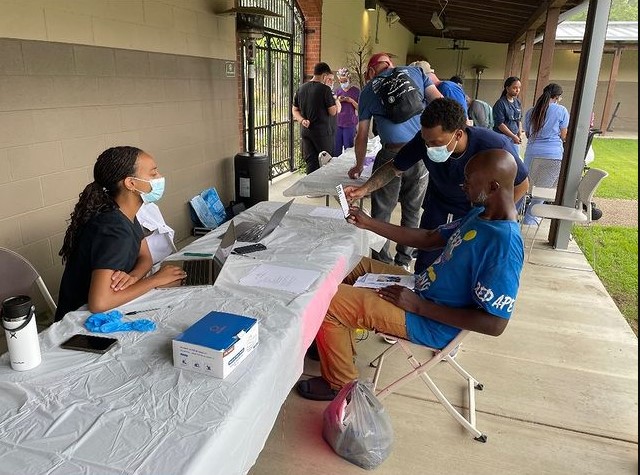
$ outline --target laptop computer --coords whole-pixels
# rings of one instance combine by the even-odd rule
[[[274,212],[269,220],[266,224],[259,224],[248,222],[242,222],[237,225],[236,228],[238,235],[237,240],[241,242],[257,242],[269,235],[280,223],[288,211],[294,200],[292,199],[280,207]]]
[[[180,266],[187,273],[187,277],[181,281],[181,286],[200,286],[213,285],[220,274],[223,266],[232,250],[236,240],[236,230],[233,221],[230,221],[227,229],[223,235],[219,246],[212,258],[195,259],[187,260],[166,260],[163,264]]]

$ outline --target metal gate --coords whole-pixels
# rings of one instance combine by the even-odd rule
[[[256,41],[255,60],[255,151],[266,155],[270,158],[270,179],[300,167],[302,161],[301,156],[298,123],[292,120],[291,108],[295,91],[303,79],[303,19],[293,0],[241,0],[241,6],[261,7],[280,15],[282,17],[265,17],[265,36]],[[245,117],[244,137],[247,144],[246,97],[246,79],[243,86]]]

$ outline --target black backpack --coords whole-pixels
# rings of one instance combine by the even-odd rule
[[[406,121],[423,111],[424,107],[424,91],[419,88],[410,76],[407,68],[397,67],[393,71],[389,76],[381,76],[377,77],[372,80],[372,89],[382,103],[385,112],[384,117],[395,123],[401,123]]]

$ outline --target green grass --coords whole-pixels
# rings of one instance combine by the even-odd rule
[[[604,226],[594,225],[592,230],[579,226],[574,226],[573,234],[579,246],[622,313],[637,334],[638,326],[638,229],[615,226]],[[593,255],[592,249],[594,241],[596,248],[596,266],[592,263]],[[593,238],[588,234],[593,230]]]
[[[574,226],[573,233],[576,241],[610,295],[637,335],[638,331],[638,227],[601,226],[593,224],[593,240],[589,234],[591,230],[584,227]],[[596,137],[593,142],[595,158],[590,165],[608,172],[609,176],[603,180],[595,195],[604,198],[638,200],[638,139],[609,139]],[[592,247],[594,241],[596,248],[596,262],[594,267]]]
[[[596,196],[606,198],[631,199],[638,200],[638,139],[609,139],[595,137],[593,143],[595,158],[590,166],[608,171],[609,176],[604,179],[596,192]]]

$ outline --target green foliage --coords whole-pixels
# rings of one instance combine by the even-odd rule
[[[624,316],[637,334],[638,322],[638,227],[630,228],[614,226],[603,226],[593,225],[591,229],[580,226],[573,226],[573,236],[593,268],[593,244],[595,241],[596,253],[596,273]],[[589,234],[593,230],[593,238]]]
[[[609,176],[604,179],[596,192],[596,196],[606,198],[631,199],[638,200],[638,139],[618,139],[594,138],[593,145],[595,159],[590,165],[608,172]]]
[[[638,21],[638,0],[612,0],[609,17],[609,21]],[[585,21],[587,17],[587,10],[570,18],[571,21]]]

